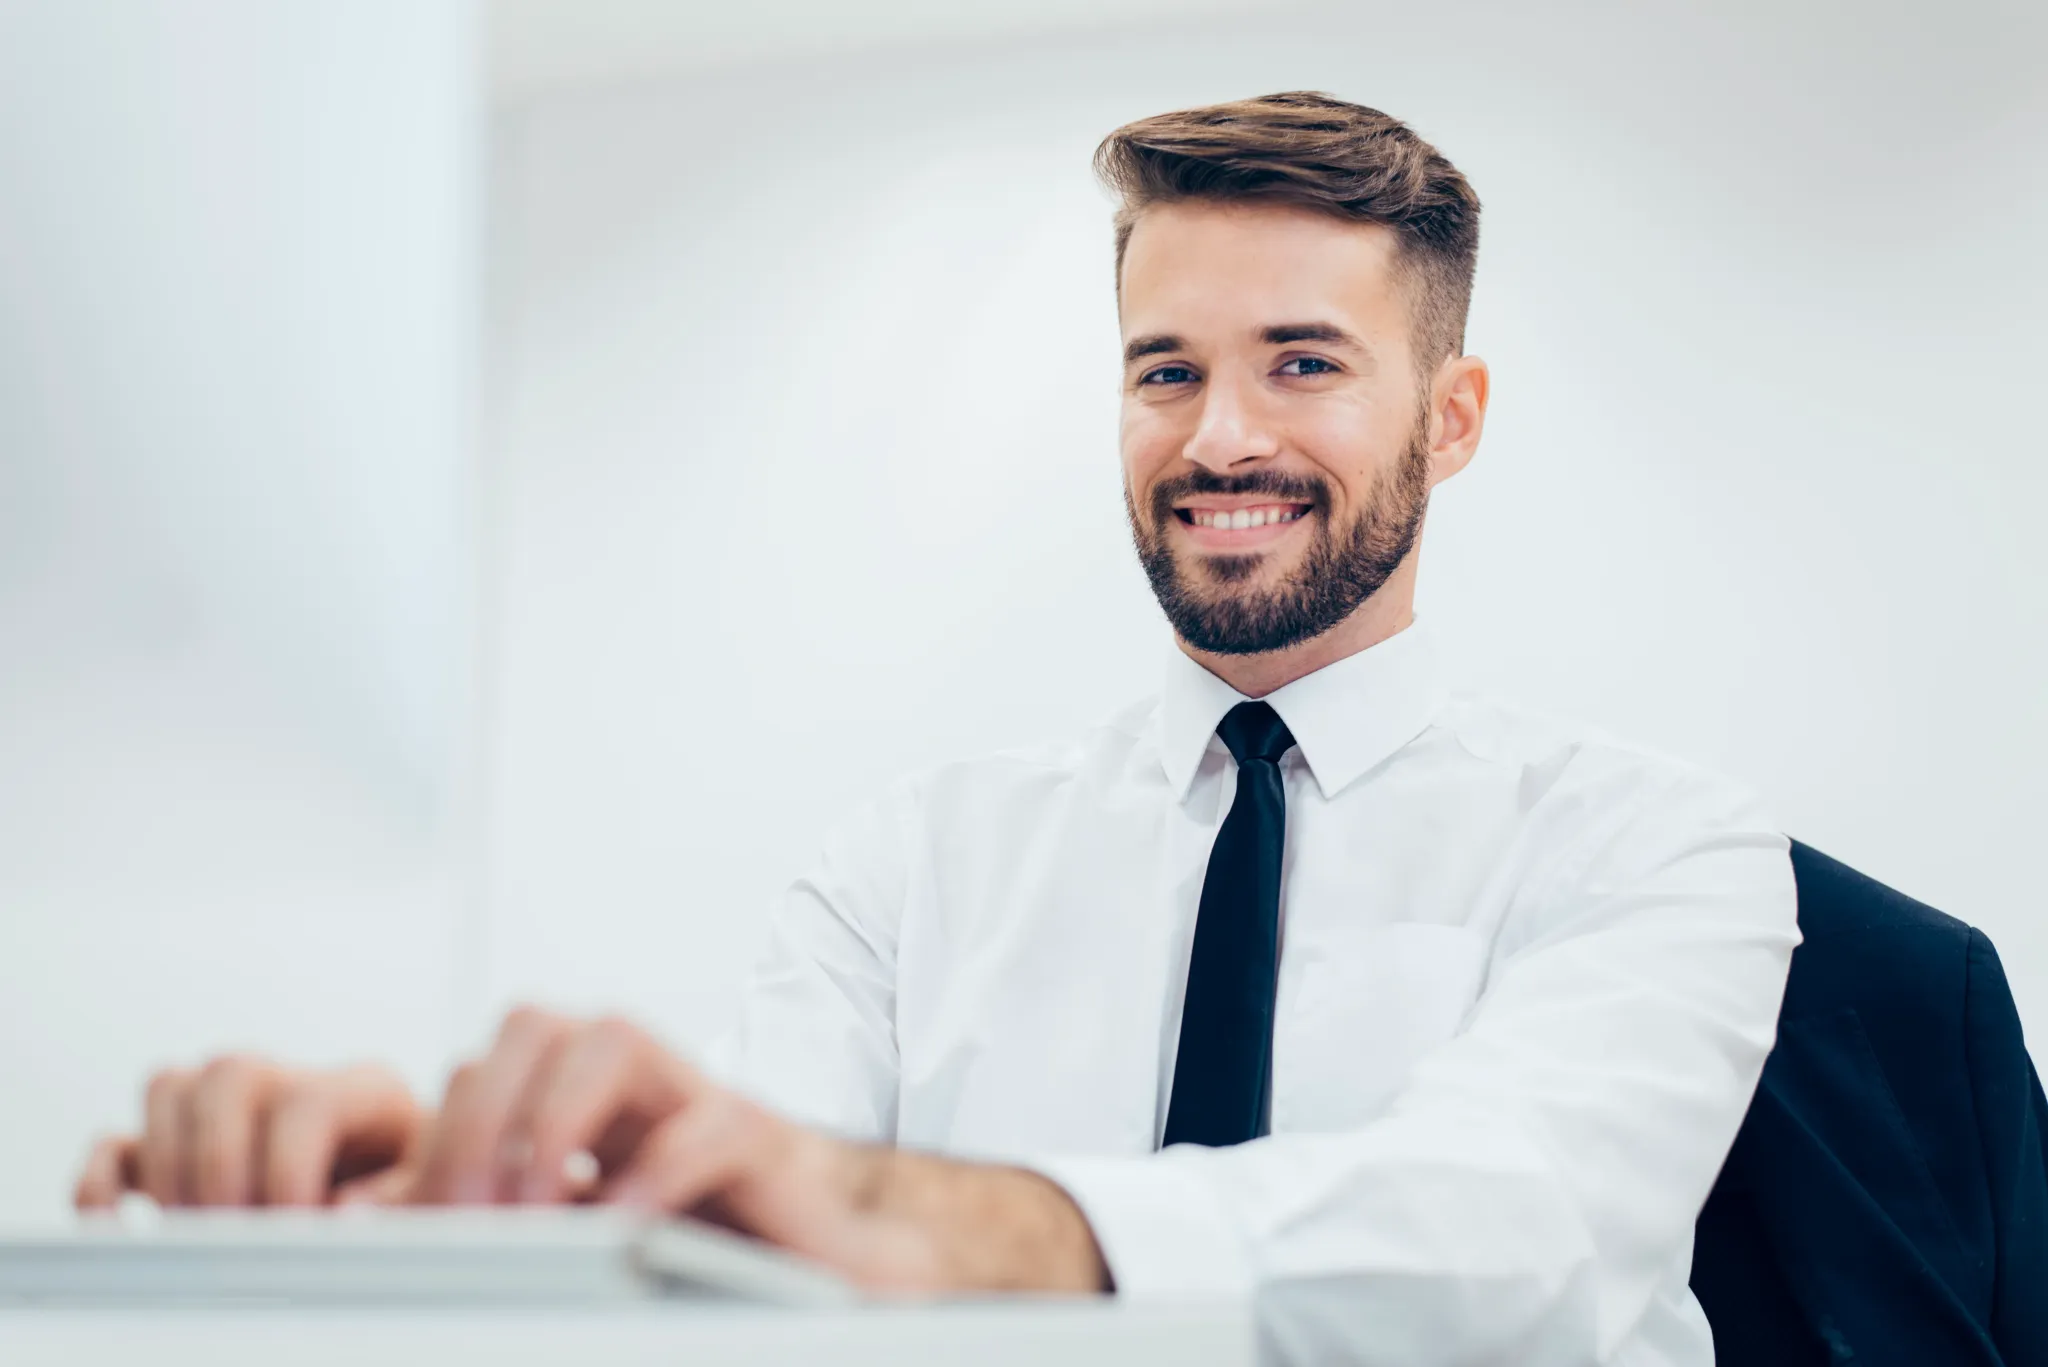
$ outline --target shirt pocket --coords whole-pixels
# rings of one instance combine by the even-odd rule
[[[1399,923],[1347,930],[1306,952],[1291,1011],[1284,1002],[1275,1038],[1273,1132],[1338,1130],[1356,1127],[1378,1116],[1399,1092],[1417,1061],[1459,1033],[1480,993],[1488,948],[1484,937],[1466,928],[1422,923]]]

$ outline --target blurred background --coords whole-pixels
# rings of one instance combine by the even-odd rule
[[[428,1089],[514,1000],[629,1011],[689,1046],[716,1033],[774,900],[838,812],[897,773],[947,757],[1072,732],[1152,688],[1168,638],[1128,549],[1118,494],[1108,202],[1087,168],[1096,140],[1131,117],[1278,89],[1323,89],[1403,116],[1465,169],[1487,205],[1470,348],[1492,362],[1496,395],[1482,455],[1434,504],[1420,600],[1463,685],[1568,714],[1736,775],[1765,792],[1789,831],[1992,934],[2036,1042],[2048,1037],[2048,944],[2037,854],[2048,819],[2048,443],[2039,411],[2048,309],[2048,17],[2029,3],[1232,3],[1220,0],[1053,0],[1003,7],[920,0],[789,0],[773,7],[648,0],[0,0],[0,1221],[57,1219],[88,1135],[133,1120],[146,1073],[232,1046],[318,1062],[382,1056]]]

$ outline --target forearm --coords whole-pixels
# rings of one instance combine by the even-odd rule
[[[926,1238],[942,1283],[956,1290],[1109,1291],[1109,1273],[1085,1216],[1060,1186],[1038,1173],[1018,1168],[960,1162],[911,1151],[873,1146],[855,1148],[855,1205],[874,1216],[918,1230]]]

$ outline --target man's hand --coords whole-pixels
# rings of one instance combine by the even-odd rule
[[[1104,1290],[1108,1279],[1092,1234],[1077,1207],[1056,1184],[1025,1170],[959,1163],[890,1149],[850,1144],[784,1121],[714,1082],[624,1021],[575,1022],[525,1008],[509,1016],[489,1057],[457,1071],[418,1163],[411,1199],[422,1202],[554,1202],[582,1197],[708,1218],[821,1261],[871,1289],[906,1293],[981,1289]],[[587,1186],[568,1170],[578,1152],[595,1157],[598,1171]]]
[[[423,1116],[401,1079],[372,1065],[325,1071],[289,1070],[257,1057],[223,1057],[197,1070],[166,1070],[150,1080],[146,1092],[142,1134],[105,1138],[95,1145],[73,1192],[80,1210],[112,1207],[125,1192],[142,1191],[164,1206],[318,1206],[334,1201],[391,1199],[411,1182],[404,1161],[421,1132]]]
[[[713,1082],[636,1027],[617,1019],[581,1023],[525,1007],[508,1016],[488,1056],[454,1071],[438,1116],[423,1113],[394,1074],[372,1067],[296,1072],[257,1058],[224,1057],[197,1071],[166,1071],[148,1084],[143,1134],[104,1140],[93,1149],[74,1196],[81,1210],[110,1206],[126,1191],[143,1191],[162,1204],[307,1206],[358,1200],[446,1204],[543,1203],[590,1200],[698,1215],[818,1260],[873,1290],[899,1292],[1023,1289],[1089,1292],[1107,1289],[1108,1275],[1086,1218],[1057,1184],[1026,1170],[974,1164],[842,1141],[783,1120]],[[595,1172],[576,1173],[571,1159],[581,1153],[595,1159]]]

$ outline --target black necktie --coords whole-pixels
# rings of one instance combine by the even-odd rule
[[[1237,793],[1214,843],[1201,894],[1164,1142],[1225,1146],[1255,1138],[1263,1128],[1268,1096],[1278,950],[1278,912],[1285,827],[1285,793],[1278,760],[1296,743],[1282,720],[1266,702],[1246,702],[1231,709],[1216,730],[1238,763]]]

